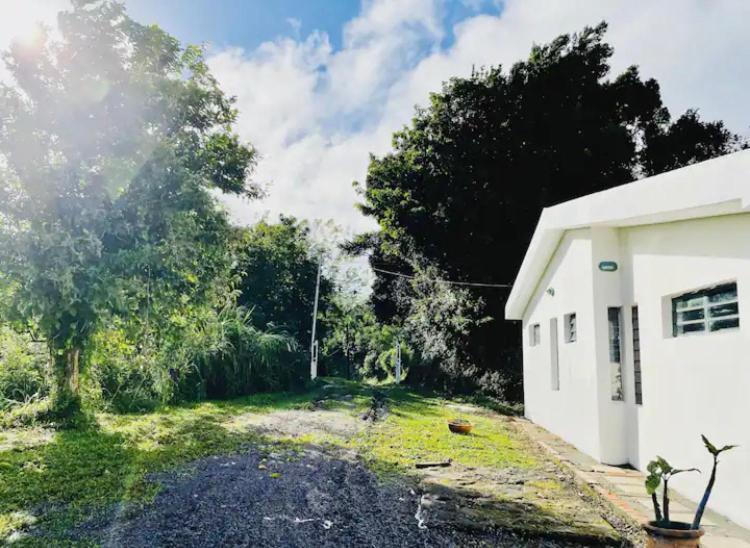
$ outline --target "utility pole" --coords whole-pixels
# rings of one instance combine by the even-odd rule
[[[400,340],[397,340],[396,351],[396,383],[400,385],[402,368],[401,357],[401,345]]]
[[[311,355],[310,374],[312,381],[317,377],[318,353],[318,343],[316,339],[316,324],[318,307],[319,291],[321,272],[321,263],[319,262],[317,274],[314,305],[312,320],[312,331],[310,351]]]

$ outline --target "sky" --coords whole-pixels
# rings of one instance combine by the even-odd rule
[[[638,64],[644,77],[655,77],[661,85],[663,100],[674,116],[695,107],[705,119],[723,119],[731,130],[750,136],[750,0],[382,0],[125,0],[131,16],[142,23],[157,23],[184,42],[207,44],[209,65],[224,89],[236,98],[240,114],[236,131],[255,146],[261,156],[253,179],[267,189],[267,199],[251,202],[233,198],[227,204],[235,221],[250,224],[264,215],[273,218],[282,212],[307,219],[331,219],[351,233],[376,227],[353,206],[359,200],[351,182],[364,180],[370,154],[382,155],[389,150],[392,133],[410,121],[415,105],[423,105],[448,77],[469,75],[473,67],[501,64],[506,67],[526,57],[531,46],[606,20],[610,25],[607,40],[614,46],[613,73]],[[30,32],[35,19],[54,26],[55,12],[68,0],[0,0],[0,48]]]

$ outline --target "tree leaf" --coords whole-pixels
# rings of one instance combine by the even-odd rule
[[[701,437],[707,450],[713,455],[717,455],[718,451],[714,445],[709,441],[705,435],[701,435]]]

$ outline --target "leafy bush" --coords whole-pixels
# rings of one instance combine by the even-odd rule
[[[0,327],[0,410],[6,410],[13,406],[46,396],[49,392],[49,383],[47,375],[48,356],[43,345],[33,342],[28,335],[19,334],[6,327]]]
[[[376,361],[379,372],[376,376],[379,378],[388,378],[395,379],[397,352],[395,346],[381,352],[378,356]],[[410,347],[402,343],[401,346],[401,380],[406,379],[411,366],[416,361],[414,352]]]
[[[232,305],[221,310],[214,319],[211,328],[214,339],[211,344],[205,345],[196,358],[197,372],[203,380],[206,396],[212,398],[220,398],[244,395],[259,391],[271,391],[286,390],[304,385],[305,361],[294,338],[284,332],[262,331],[253,326],[251,322],[251,313],[242,307]]]
[[[241,396],[260,391],[285,390],[304,385],[305,365],[294,339],[282,332],[262,331],[251,325],[249,311],[230,303],[220,310],[205,306],[184,310],[182,314],[175,314],[161,331],[154,333],[141,329],[131,334],[119,323],[94,335],[87,378],[89,382],[90,400],[114,411],[129,412],[149,410],[162,403]]]
[[[93,338],[87,378],[89,382],[89,394],[91,402],[97,402],[107,409],[120,412],[146,411],[154,408],[165,399],[164,391],[159,389],[164,383],[158,363],[158,356],[144,351],[143,347],[131,342],[123,328],[111,327],[97,333]]]

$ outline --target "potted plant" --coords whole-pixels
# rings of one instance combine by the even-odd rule
[[[464,419],[457,418],[453,419],[449,419],[448,424],[449,430],[454,433],[467,434],[472,430],[473,426],[471,422]]]
[[[701,520],[714,485],[718,463],[718,457],[722,452],[732,449],[736,445],[729,445],[719,448],[715,447],[706,437],[702,436],[705,447],[711,454],[713,458],[713,466],[710,478],[696,512],[694,519],[691,523],[672,521],[670,516],[668,484],[670,479],[680,473],[695,471],[700,472],[697,468],[679,469],[673,468],[663,457],[658,457],[647,465],[648,476],[645,482],[647,492],[651,495],[654,511],[655,519],[644,526],[648,536],[647,547],[666,547],[679,548],[696,547],[700,545],[700,538],[704,533],[700,526]],[[659,505],[657,490],[663,483],[662,506]]]

